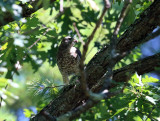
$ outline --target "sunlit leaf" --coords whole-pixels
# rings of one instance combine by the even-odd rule
[[[146,96],[146,100],[147,100],[155,105],[157,100],[156,100],[149,96]]]

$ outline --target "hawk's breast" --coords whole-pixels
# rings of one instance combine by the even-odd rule
[[[64,51],[58,51],[57,63],[59,68],[61,72],[69,74],[76,73],[77,73],[77,70],[79,70],[79,65],[80,57],[78,53],[77,52],[77,48],[73,47],[71,47],[71,48],[68,52],[66,51],[62,52]]]

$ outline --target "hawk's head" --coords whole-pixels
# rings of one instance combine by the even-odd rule
[[[61,42],[60,46],[64,48],[65,49],[69,48],[73,46],[74,46],[74,44],[78,42],[78,41],[74,39],[71,37],[68,36],[64,38],[63,39]]]

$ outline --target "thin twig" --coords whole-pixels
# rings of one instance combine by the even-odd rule
[[[53,88],[62,87],[63,86],[63,87],[67,85],[59,85],[57,86],[48,86],[44,88]]]
[[[115,43],[116,43],[117,36],[118,34],[123,21],[129,9],[130,5],[132,2],[132,0],[125,0],[124,5],[120,14],[120,17],[119,17],[114,30],[112,38],[112,42]]]
[[[38,38],[32,45],[27,48],[30,49],[35,45],[42,39],[40,38]],[[44,32],[42,36],[45,36],[46,34],[49,30],[49,28],[47,28],[45,32]]]
[[[64,10],[63,7],[63,0],[60,0],[60,11],[62,14]]]
[[[79,65],[81,78],[80,80],[82,88],[83,89],[86,96],[89,96],[88,85],[87,87],[86,81],[86,77],[84,69],[84,63],[86,55],[88,48],[88,47],[94,36],[97,30],[102,22],[102,20],[106,12],[110,7],[111,6],[109,0],[104,0],[105,3],[103,11],[98,21],[97,22],[95,27],[93,31],[89,37],[88,36],[88,40],[83,47],[83,52],[80,62],[80,67]]]
[[[82,44],[83,46],[85,44],[81,37],[80,33],[77,27],[75,22],[74,21],[73,25],[76,32],[78,36],[80,41]]]

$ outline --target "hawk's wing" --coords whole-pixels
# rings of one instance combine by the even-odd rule
[[[77,48],[76,47],[76,52],[81,59],[81,53],[79,49]]]

